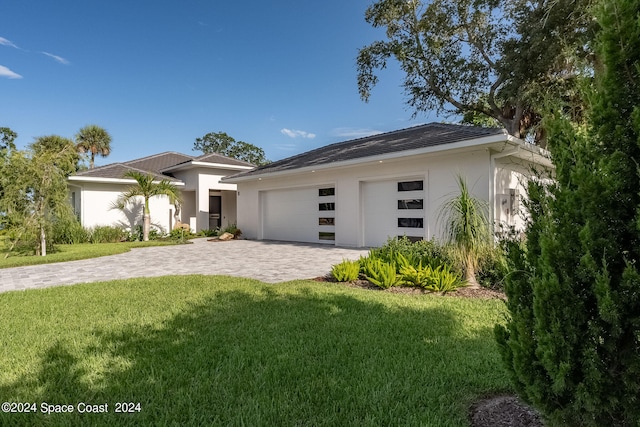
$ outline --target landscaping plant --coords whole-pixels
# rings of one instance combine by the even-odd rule
[[[578,125],[567,120],[562,109],[558,109],[549,123],[548,143],[556,169],[554,185],[530,184],[528,209],[531,215],[524,251],[512,244],[509,257],[513,270],[506,278],[507,306],[510,314],[507,324],[495,327],[503,359],[519,394],[542,411],[552,425],[573,426],[637,426],[640,419],[640,260],[640,171],[640,24],[640,0],[602,0],[597,2],[595,18],[600,28],[596,36],[597,68],[584,87],[591,106],[585,113],[585,123]]]
[[[332,276],[339,282],[351,282],[357,280],[359,276],[360,268],[358,261],[343,260],[341,263],[337,264],[332,267]]]
[[[371,283],[383,289],[385,289],[402,284],[402,277],[397,272],[395,263],[387,263],[375,257],[367,267],[368,269],[368,274],[366,277]]]
[[[480,287],[476,279],[476,271],[478,270],[481,252],[492,244],[490,223],[488,217],[488,204],[484,200],[474,197],[471,193],[463,177],[458,175],[459,194],[446,201],[442,206],[438,216],[447,240],[453,247],[458,259],[463,266],[466,281],[472,287]]]
[[[450,266],[443,264],[434,269],[432,269],[430,278],[423,287],[428,290],[435,292],[445,293],[456,290],[458,288],[465,285],[457,273],[451,271]]]

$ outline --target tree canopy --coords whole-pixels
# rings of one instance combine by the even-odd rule
[[[68,202],[67,177],[70,172],[75,170],[78,155],[72,141],[58,136],[40,137],[30,145],[28,150],[11,150],[0,164],[0,186],[3,190],[0,196],[0,222],[8,231],[13,248],[21,241],[35,249],[37,255],[46,255],[49,244],[48,237],[55,219],[70,215],[71,208]]]
[[[112,140],[111,135],[102,127],[95,125],[87,125],[79,130],[76,136],[76,140],[78,151],[81,153],[88,153],[90,157],[90,169],[94,168],[95,155],[99,155],[105,157],[109,155],[111,151],[110,144]]]
[[[519,138],[531,137],[540,143],[545,137],[540,128],[542,107],[548,98],[569,100],[580,105],[576,89],[576,78],[582,73],[587,62],[591,22],[586,8],[592,0],[545,0],[534,2],[523,0],[433,0],[429,2],[397,0],[379,0],[367,9],[365,18],[373,27],[386,29],[386,40],[374,42],[360,50],[357,60],[359,93],[364,101],[369,99],[373,88],[378,82],[376,71],[385,68],[390,59],[396,59],[405,75],[403,84],[408,103],[415,112],[435,110],[439,113],[467,115],[479,123],[478,115],[494,119],[511,134]]]
[[[15,145],[14,142],[17,137],[17,133],[16,133],[7,127],[0,127],[0,150],[15,149]]]
[[[224,132],[211,132],[195,140],[194,146],[194,150],[201,151],[206,154],[211,153],[217,153],[229,157],[248,162],[254,165],[260,166],[271,162],[265,158],[265,154],[263,149],[252,144],[242,141],[238,141]]]

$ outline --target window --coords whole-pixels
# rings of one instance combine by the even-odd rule
[[[423,199],[405,199],[403,200],[398,200],[398,209],[423,209]]]
[[[319,218],[319,225],[323,226],[334,226],[335,224],[335,218],[332,218],[323,217]]]
[[[329,202],[331,203],[320,203],[319,206],[319,210],[322,211],[334,211],[335,209],[335,203],[333,202]]]
[[[423,182],[422,180],[418,180],[416,181],[412,181],[398,182],[398,190],[399,192],[410,191],[422,191],[423,189]]]
[[[423,228],[423,218],[398,218],[398,227],[403,228]]]
[[[319,191],[319,195],[320,197],[329,196],[334,196],[335,194],[335,188],[320,188]]]
[[[319,232],[319,240],[327,240],[334,241],[335,239],[335,233],[333,232]]]

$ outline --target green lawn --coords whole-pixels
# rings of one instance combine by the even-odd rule
[[[59,244],[55,246],[56,250],[44,257],[31,255],[27,256],[13,253],[7,258],[5,258],[6,250],[0,250],[0,268],[5,268],[41,264],[78,260],[92,258],[109,255],[113,255],[130,251],[133,248],[139,247],[156,246],[173,245],[178,244],[174,241],[152,241],[144,242],[136,241],[134,242],[110,243]]]
[[[3,401],[34,403],[38,413],[0,413],[0,425],[93,425],[350,426],[376,425],[387,426],[468,426],[468,407],[476,397],[510,388],[492,335],[493,324],[502,320],[505,310],[502,302],[427,295],[405,295],[351,288],[337,284],[300,281],[271,285],[252,280],[217,276],[176,276],[150,279],[137,279],[0,294],[0,343],[0,395]],[[43,404],[73,405],[75,413],[42,415]],[[78,413],[79,403],[101,405],[110,412],[99,414]],[[131,414],[115,413],[117,402],[139,403]]]

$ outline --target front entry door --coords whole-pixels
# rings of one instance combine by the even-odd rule
[[[209,196],[209,229],[213,230],[214,229],[221,227],[221,196]]]

